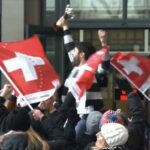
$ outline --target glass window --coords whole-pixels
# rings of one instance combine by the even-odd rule
[[[107,39],[109,46],[110,44],[111,50],[112,51],[129,51],[144,52],[144,30],[108,30],[107,33]],[[91,42],[98,50],[101,46],[101,44],[98,38],[97,31],[98,30],[84,30],[84,37],[83,41]],[[75,42],[79,41],[79,30],[74,30],[72,35],[75,41]]]
[[[101,0],[103,1],[97,0],[86,0],[86,3],[85,0],[70,0],[71,7],[73,7],[75,9],[77,18],[80,19],[121,19],[122,17],[122,5],[123,1],[121,0]]]
[[[52,64],[55,64],[55,59],[56,61],[55,57],[56,53],[55,55],[56,48],[55,39],[54,37],[47,37],[46,40],[46,48],[45,46],[47,56],[50,62],[52,62]]]
[[[48,36],[40,34],[37,35],[39,36],[42,43],[44,47],[44,49],[46,53],[48,59],[51,63],[52,64],[55,66],[56,62],[56,57],[55,59],[56,55],[56,48],[57,50],[56,45],[57,47],[56,41],[56,37],[52,36]],[[58,40],[57,44],[59,42]]]
[[[50,23],[54,21],[52,20],[55,20],[55,0],[46,0],[46,7],[44,8],[46,8],[45,12],[46,24],[49,24],[49,21]]]
[[[150,53],[150,30],[148,30],[148,40],[147,38],[148,42],[148,50]]]
[[[111,47],[111,51],[138,51],[136,52],[144,51],[144,30],[109,30],[108,35],[108,42]]]
[[[79,40],[79,36],[80,38],[79,33],[81,31],[77,30],[72,30],[71,33],[73,37],[74,42],[78,42]]]
[[[150,1],[148,0],[142,0],[137,2],[137,0],[131,0],[133,1],[128,1],[128,18],[143,19],[149,19],[150,15]]]
[[[46,11],[54,11],[55,9],[55,0],[46,0]]]

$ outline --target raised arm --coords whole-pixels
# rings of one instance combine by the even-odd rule
[[[99,65],[98,69],[98,73],[101,74],[103,74],[109,70],[110,66],[110,60],[109,51],[108,52],[105,56],[103,63]],[[109,47],[107,43],[107,34],[105,30],[98,30],[98,36],[101,43],[102,48],[105,47],[107,47],[109,49]]]
[[[2,90],[1,91],[0,96],[5,97],[11,93],[12,91],[12,86],[9,84],[5,84]]]
[[[101,43],[102,47],[105,46],[107,46],[107,34],[105,30],[100,30],[102,29],[98,30],[98,36]]]
[[[56,22],[56,26],[57,26],[63,29],[64,36],[63,39],[64,37],[64,42],[65,48],[67,52],[71,63],[73,63],[75,55],[76,56],[78,52],[78,51],[76,47],[75,48],[75,44],[74,42],[70,31],[69,28],[68,18],[71,16],[69,15],[73,16],[73,8],[66,7],[65,14]]]

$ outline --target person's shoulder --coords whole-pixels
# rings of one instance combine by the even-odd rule
[[[27,134],[16,132],[11,132],[13,133],[6,134],[3,139],[0,145],[1,149],[9,150],[9,149],[13,150],[17,148],[17,149],[22,150],[26,148],[28,144],[28,138]]]
[[[18,141],[18,142],[22,141],[26,141],[28,138],[27,134],[22,132],[13,132],[9,134],[5,136],[4,135],[4,140],[5,140],[8,141],[6,140],[11,141]]]

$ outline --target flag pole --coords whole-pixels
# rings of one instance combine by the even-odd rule
[[[23,95],[15,84],[8,75],[2,67],[0,67],[0,69],[5,76],[15,89],[21,96],[31,110],[33,110],[33,108],[27,100],[24,95]]]
[[[150,101],[150,99],[146,94],[141,91],[141,92],[145,97],[147,99]]]

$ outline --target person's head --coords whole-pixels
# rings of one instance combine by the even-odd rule
[[[125,118],[123,118],[122,114],[121,116],[121,111],[116,111],[109,109],[111,110],[107,110],[102,116],[100,120],[100,126],[101,126],[108,123],[119,123],[125,125],[126,125]]]
[[[53,96],[52,96],[46,100],[39,103],[38,107],[42,110],[46,110],[51,111],[54,107],[54,105],[53,104],[56,99],[57,95],[58,94],[54,93]]]
[[[21,108],[13,110],[8,114],[7,119],[6,127],[8,131],[10,130],[19,131],[23,131],[23,132],[28,130],[30,127],[31,121],[29,116],[28,113],[27,113],[22,109]]]
[[[56,97],[54,103],[53,101],[53,106],[57,109],[61,106],[62,102],[62,97],[64,90],[65,89],[64,84],[60,84],[62,85],[56,90]],[[66,94],[65,93],[65,95],[66,95]]]
[[[128,136],[128,131],[125,126],[121,125],[123,124],[115,123],[107,123],[109,124],[105,124],[101,127],[101,131],[97,133],[97,140],[95,144],[96,147],[99,148],[113,147],[122,146],[127,142],[128,138],[129,134]]]
[[[13,95],[11,95],[5,100],[4,105],[8,110],[12,110],[16,108],[16,103],[17,97]]]
[[[99,130],[99,121],[102,116],[102,113],[98,111],[94,111],[90,113],[87,118],[86,123],[86,134],[91,135],[95,135]]]
[[[74,62],[72,63],[76,66],[78,66],[81,62],[85,62],[92,54],[96,52],[96,48],[93,46],[88,42],[81,42],[77,43],[76,47],[77,51],[77,54],[75,58],[74,57]]]
[[[28,144],[27,149],[31,150],[29,149],[41,150],[39,149],[44,150],[49,150],[50,148],[50,147],[46,141],[42,138],[41,137],[34,129],[31,128],[26,132],[28,136]]]

